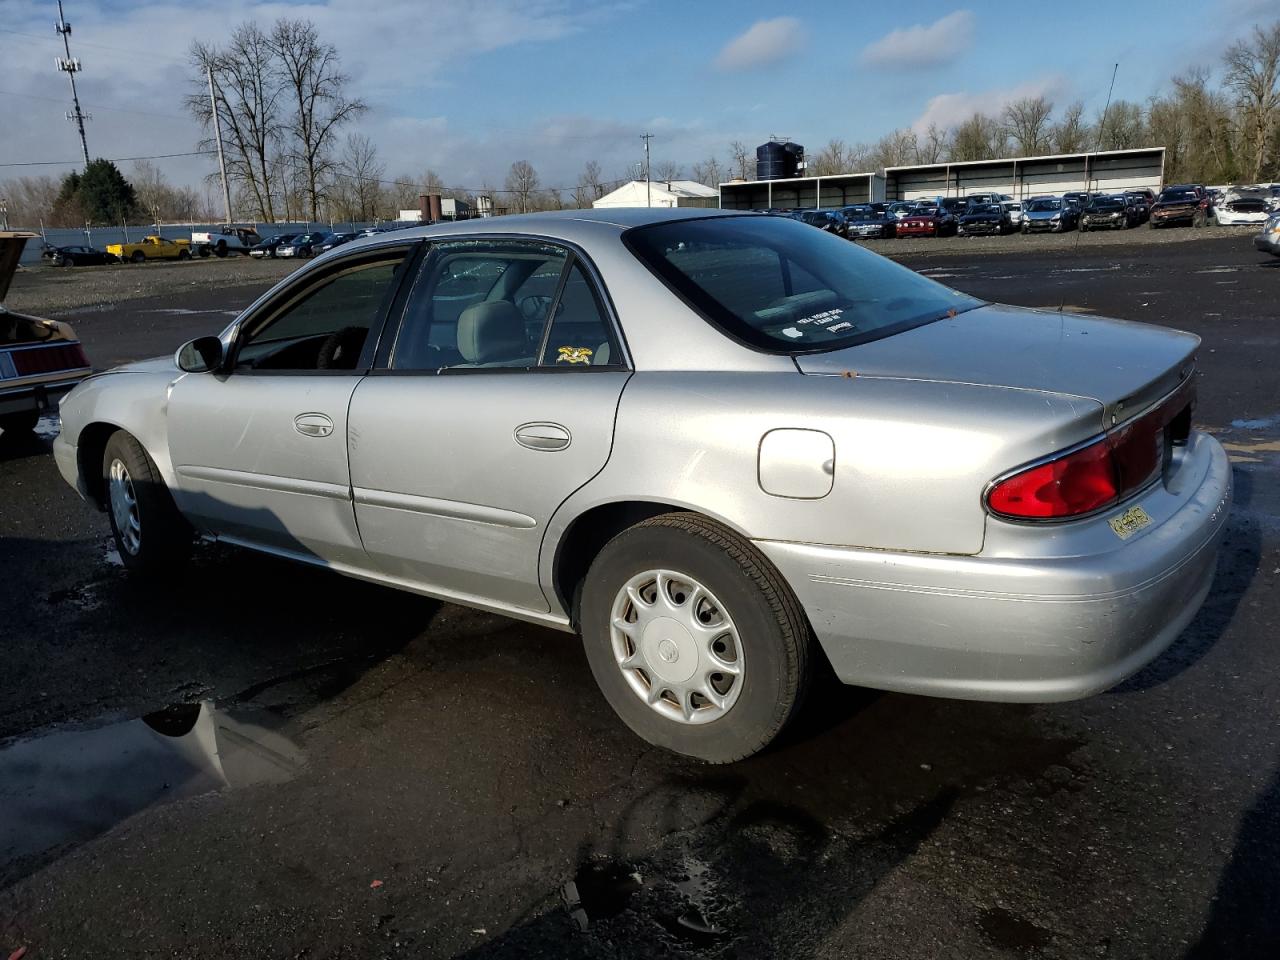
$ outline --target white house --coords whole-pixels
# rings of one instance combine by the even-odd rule
[[[690,180],[654,181],[634,180],[622,185],[592,203],[594,208],[641,207],[697,207],[714,208],[718,206],[719,196],[717,189]]]

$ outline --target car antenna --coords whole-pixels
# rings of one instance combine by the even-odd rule
[[[1094,151],[1086,156],[1086,177],[1085,181],[1086,193],[1089,193],[1090,179],[1088,175],[1091,171],[1092,161],[1100,151],[1101,144],[1118,69],[1118,62],[1113,65],[1113,72],[1102,116],[1098,125]],[[1073,253],[1077,249],[1080,241],[1081,233],[1079,223],[1077,223],[1076,232],[1077,234],[1073,246]],[[1061,315],[1064,311],[1066,294],[1064,289],[1058,311]]]

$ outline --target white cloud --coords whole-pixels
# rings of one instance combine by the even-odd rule
[[[799,20],[792,17],[780,17],[772,19],[757,21],[744,32],[727,43],[715,60],[715,66],[721,71],[738,71],[775,63],[796,53],[804,43],[805,32]]]
[[[895,30],[864,48],[860,59],[865,65],[918,70],[923,59],[930,66],[951,62],[964,53],[970,45],[974,36],[975,16],[970,10],[958,10],[928,25],[919,24]]]
[[[950,129],[965,121],[975,113],[979,113],[998,118],[1006,105],[1019,99],[1042,96],[1052,100],[1061,96],[1067,91],[1067,84],[1064,78],[1058,75],[1051,75],[1011,87],[975,92],[952,92],[936,95],[928,101],[923,111],[910,126],[916,133],[923,133],[934,123],[941,129]]]

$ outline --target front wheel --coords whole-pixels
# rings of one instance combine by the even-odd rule
[[[811,633],[802,609],[780,574],[749,542],[705,517],[678,513],[655,517],[623,532],[609,542],[591,564],[582,592],[581,625],[588,662],[605,699],[632,731],[654,745],[713,763],[735,762],[761,750],[773,740],[798,709],[810,674]]]
[[[117,549],[126,569],[149,574],[166,574],[190,555],[194,532],[177,509],[156,465],[137,440],[124,431],[118,431],[108,440],[103,457],[103,486],[107,510]]]
[[[133,263],[138,264],[144,262],[146,258],[145,254],[140,250],[138,250],[133,252],[130,259]]]
[[[219,240],[216,245],[214,251],[216,257],[220,258],[224,258],[227,256],[228,248],[226,242],[223,240]]]

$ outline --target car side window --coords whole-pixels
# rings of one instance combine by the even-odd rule
[[[471,240],[438,243],[427,257],[412,290],[389,362],[392,370],[430,371],[496,368],[535,368],[550,310],[555,299],[568,258],[566,249],[537,241]]]
[[[575,260],[564,280],[542,351],[540,367],[571,368],[620,365],[622,359],[597,291],[585,273],[581,264]]]
[[[398,269],[408,253],[404,250],[365,257],[339,265],[305,288],[285,293],[283,302],[259,323],[253,321],[238,345],[235,366],[238,372],[354,371],[369,335],[394,288]]]

